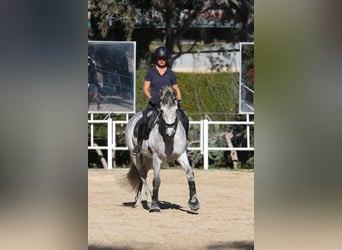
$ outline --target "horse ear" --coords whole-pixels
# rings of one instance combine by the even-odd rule
[[[160,96],[164,95],[163,94],[163,88],[160,88]]]

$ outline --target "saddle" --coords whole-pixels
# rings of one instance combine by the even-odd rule
[[[147,115],[148,119],[147,125],[143,133],[144,133],[143,138],[145,140],[147,140],[149,137],[150,132],[155,124],[158,122],[160,114],[160,111],[156,109],[150,112],[152,113]],[[183,110],[180,110],[180,112],[178,112],[178,118],[181,122],[186,132],[186,137],[188,140],[188,135],[189,121],[186,115]],[[134,136],[137,137],[138,137],[139,129],[142,123],[142,116],[137,122],[134,128]]]
[[[156,109],[150,112],[152,113],[147,115],[148,119],[148,121],[145,128],[143,138],[144,140],[148,139],[150,132],[152,129],[154,125],[157,121],[160,113],[159,110]],[[137,122],[134,128],[134,136],[137,137],[138,135],[140,125],[141,127],[143,117],[137,121]]]

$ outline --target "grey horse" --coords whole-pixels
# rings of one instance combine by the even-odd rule
[[[174,90],[170,85],[160,90],[161,97],[160,108],[160,114],[156,120],[152,128],[148,139],[143,140],[141,154],[137,156],[130,154],[130,168],[127,174],[127,178],[130,184],[136,192],[134,208],[141,198],[141,193],[143,186],[147,197],[151,197],[152,200],[149,212],[160,212],[160,206],[158,198],[158,194],[161,181],[160,178],[160,172],[161,164],[176,160],[182,166],[185,171],[188,182],[189,190],[189,196],[188,205],[191,210],[197,211],[200,205],[197,197],[194,173],[189,163],[186,151],[187,142],[186,141],[186,132],[178,116],[178,106],[175,98],[176,94]],[[142,111],[134,115],[129,121],[126,127],[126,135],[125,133],[126,144],[131,153],[137,143],[137,130],[136,125],[142,116]],[[154,172],[153,183],[153,192],[151,193],[146,180],[148,172],[152,167]]]

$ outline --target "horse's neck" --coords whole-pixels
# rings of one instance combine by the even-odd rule
[[[171,109],[167,109],[163,110],[162,114],[163,118],[163,119],[167,124],[171,124],[174,123],[177,117],[176,107],[172,107]]]

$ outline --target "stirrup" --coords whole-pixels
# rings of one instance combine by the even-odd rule
[[[132,150],[132,154],[137,156],[138,155],[139,155],[141,150],[141,146],[138,145]]]

